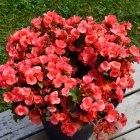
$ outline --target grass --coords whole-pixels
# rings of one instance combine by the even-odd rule
[[[87,17],[85,16],[90,15],[92,16],[99,22],[104,19],[104,16],[110,14],[115,14],[118,18],[120,21],[125,20],[125,21],[129,21],[133,24],[133,28],[131,32],[130,33],[133,43],[137,45],[138,46],[140,46],[140,9],[139,11],[140,5],[140,1],[138,0],[86,0],[0,0],[0,64],[1,64],[5,63],[7,59],[5,51],[5,47],[7,40],[8,36],[14,32],[14,31],[30,25],[30,21],[33,17],[37,17],[41,15],[45,12],[49,10],[54,10],[56,11],[64,17],[69,17],[73,15],[79,15],[83,17]],[[3,92],[0,88],[0,112],[7,109],[8,105],[3,103],[2,98],[2,94]]]

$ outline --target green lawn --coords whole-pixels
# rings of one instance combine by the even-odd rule
[[[20,29],[27,26],[30,26],[30,21],[33,17],[37,17],[41,15],[45,12],[49,10],[54,10],[58,12],[60,14],[65,17],[69,17],[73,15],[79,15],[83,17],[87,17],[85,16],[90,15],[92,16],[99,22],[104,19],[104,16],[110,14],[114,14],[118,17],[120,21],[122,20],[129,21],[133,24],[133,28],[131,32],[130,33],[133,43],[134,43],[138,46],[140,46],[140,0],[0,0],[0,61],[1,59],[0,64],[3,64],[7,59],[5,52],[5,47],[7,40],[8,36],[16,30]],[[0,112],[6,109],[8,106],[7,104],[3,104],[1,95],[3,91],[0,88]]]

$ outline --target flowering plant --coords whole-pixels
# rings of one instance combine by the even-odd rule
[[[140,62],[140,55],[139,50],[135,45],[131,45],[131,39],[127,37],[127,30],[131,30],[131,24],[124,22],[118,23],[116,16],[112,15],[106,16],[104,21],[100,24],[96,23],[93,17],[89,16],[84,20],[78,16],[74,16],[66,19],[54,12],[50,11],[44,14],[44,17],[33,18],[31,22],[33,26],[19,30],[9,37],[6,49],[9,59],[6,64],[0,65],[0,85],[3,89],[8,87],[9,91],[4,93],[3,96],[5,102],[9,102],[13,111],[19,118],[27,115],[32,122],[36,124],[40,124],[43,117],[47,114],[51,123],[55,125],[59,124],[61,130],[69,136],[73,136],[84,124],[92,124],[94,131],[97,135],[97,139],[102,138],[102,132],[110,134],[115,133],[117,126],[121,127],[125,126],[127,120],[124,114],[120,114],[115,108],[115,105],[113,101],[118,102],[122,102],[124,95],[125,88],[132,88],[134,83],[132,76],[133,71],[132,62]]]

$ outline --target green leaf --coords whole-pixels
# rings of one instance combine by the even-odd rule
[[[73,98],[73,101],[78,102],[82,101],[81,100],[81,93],[78,87],[74,88],[71,88],[69,92],[69,96],[70,94]]]
[[[43,87],[43,83],[42,82],[38,82],[38,86],[42,89]]]

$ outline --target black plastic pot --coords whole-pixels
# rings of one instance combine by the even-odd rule
[[[52,124],[49,122],[48,122],[44,124],[44,126],[46,129],[48,135],[50,139],[51,140],[88,140],[92,134],[93,132],[93,126],[91,125],[85,125],[72,137],[70,137],[63,133],[62,132],[58,127],[59,126],[56,126]]]

